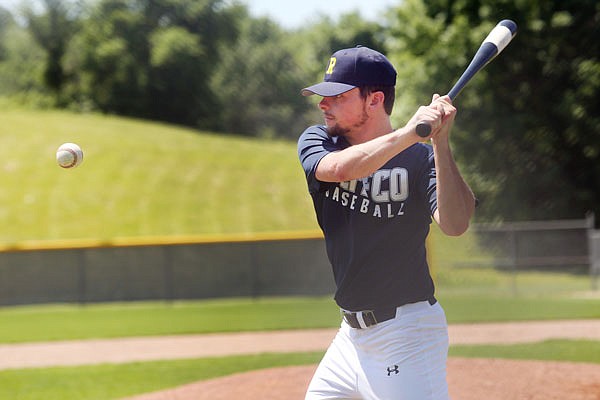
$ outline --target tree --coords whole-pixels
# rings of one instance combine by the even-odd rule
[[[27,97],[39,103],[54,103],[54,99],[48,99],[42,94],[46,90],[41,78],[43,76],[46,57],[44,51],[32,37],[28,30],[17,24],[10,12],[0,7],[0,94],[4,96],[19,96],[21,100]]]
[[[219,93],[211,85],[212,76],[219,71],[224,53],[230,52],[238,37],[241,23],[245,14],[245,8],[238,5],[228,5],[222,0],[146,0],[140,2],[149,25],[153,27],[150,37],[150,110],[153,117],[164,120],[203,128],[222,130],[220,115],[223,111],[218,102]]]
[[[155,118],[195,126],[199,115],[206,115],[207,111],[211,109],[212,102],[202,96],[206,91],[204,83],[205,75],[200,71],[204,49],[199,42],[200,38],[181,27],[169,27],[152,31],[150,38],[150,68],[151,72],[150,87],[150,112]]]
[[[43,77],[43,81],[47,88],[54,92],[58,99],[65,80],[65,76],[63,66],[63,58],[68,43],[75,30],[75,18],[72,11],[72,3],[71,6],[71,12],[65,0],[42,0],[46,12],[41,14],[36,14],[31,7],[25,9],[24,13],[28,28],[36,42],[43,48],[46,53],[46,58]]]
[[[240,34],[240,38],[235,45],[223,54],[222,62],[212,81],[212,86],[221,103],[223,129],[228,132],[265,137],[296,137],[306,126],[305,114],[309,106],[299,94],[300,88],[309,80],[296,59],[287,37],[276,24],[267,19],[253,19],[247,18]]]
[[[409,87],[413,97],[424,103],[428,100],[422,93],[445,92],[457,78],[475,52],[484,37],[499,20],[506,18],[514,19],[520,27],[518,35],[502,54],[482,71],[456,101],[459,110],[453,142],[458,159],[481,201],[477,215],[482,219],[502,219],[581,218],[589,209],[600,213],[600,106],[598,98],[600,86],[600,45],[596,39],[599,35],[600,6],[593,0],[563,2],[558,0],[521,2],[468,0],[441,0],[435,1],[407,0],[395,12],[390,24],[394,59],[409,69],[402,75],[402,83]],[[414,13],[426,16],[418,20],[413,18]]]
[[[68,69],[72,76],[70,94],[75,101],[82,103],[90,103],[100,111],[139,117],[149,117],[148,108],[148,83],[149,77],[148,68],[150,51],[147,39],[149,31],[142,14],[135,9],[130,0],[105,0],[98,3],[82,23],[82,28],[72,40],[67,61]]]
[[[10,28],[14,26],[15,24],[13,17],[9,11],[1,7],[0,8],[0,62],[6,59],[7,55],[6,44],[6,40],[7,32]]]
[[[210,78],[219,64],[221,45],[232,41],[237,35],[237,20],[239,11],[237,6],[226,7],[223,0],[101,0],[86,18],[82,29],[73,40],[69,50],[69,69],[75,76],[70,92],[75,100],[83,104],[89,103],[103,111],[188,125],[200,128],[217,128],[216,122],[220,111],[209,86]]]

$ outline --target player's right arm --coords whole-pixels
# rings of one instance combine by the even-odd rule
[[[317,167],[315,176],[319,180],[325,182],[342,182],[365,177],[370,175],[382,167],[388,161],[400,152],[416,143],[418,139],[415,134],[411,134],[409,128],[404,127],[390,133],[371,140],[364,143],[356,144],[342,150],[330,153],[323,157]]]
[[[393,157],[423,139],[415,133],[415,129],[418,122],[427,121],[434,127],[432,134],[436,132],[441,123],[442,114],[433,106],[422,106],[404,127],[361,143],[354,144],[342,150],[332,152],[324,156],[317,166],[315,175],[318,180],[325,182],[344,182],[369,176],[378,170]]]

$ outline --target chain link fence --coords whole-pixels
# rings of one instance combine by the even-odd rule
[[[594,230],[595,216],[591,214],[582,219],[539,221],[473,224],[470,229],[470,234],[476,238],[477,250],[454,262],[454,266],[460,268],[480,268],[490,267],[497,270],[511,273],[514,278],[518,273],[531,272],[554,272],[567,273],[579,276],[589,274],[593,290],[597,290],[600,273],[600,230]],[[483,252],[485,258],[480,257]]]

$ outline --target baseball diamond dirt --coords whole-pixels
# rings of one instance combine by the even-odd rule
[[[159,337],[0,345],[0,369],[69,365],[82,365],[166,359],[195,358],[208,356],[276,352],[320,351],[325,349],[335,334],[335,329],[215,334]],[[450,358],[448,364],[448,380],[453,400],[553,400],[600,400],[600,364],[489,359]],[[283,400],[300,399],[317,365],[309,365],[253,371],[190,384],[168,390],[132,397],[127,400],[193,400],[206,399]],[[543,321],[529,322],[449,325],[450,344],[528,343],[557,338],[600,340],[600,320],[572,320],[568,321]]]

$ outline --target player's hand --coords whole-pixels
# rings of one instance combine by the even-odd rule
[[[432,126],[432,133],[430,136],[432,140],[441,139],[448,139],[452,127],[456,116],[457,110],[453,105],[449,96],[441,96],[434,93],[431,104],[428,107],[433,107],[441,113],[441,118],[439,126],[435,127]]]
[[[432,103],[426,106],[421,106],[409,121],[406,126],[409,128],[417,135],[415,131],[417,124],[423,123],[428,125],[431,127],[431,131],[430,135],[425,138],[419,136],[419,141],[424,139],[429,138],[440,128],[444,114],[444,107],[439,105],[436,101],[432,101]]]
[[[453,106],[452,101],[448,95],[441,96],[438,94],[433,94],[432,101],[429,107],[433,107],[435,108],[444,114],[444,116],[449,114],[456,113],[456,108]]]

